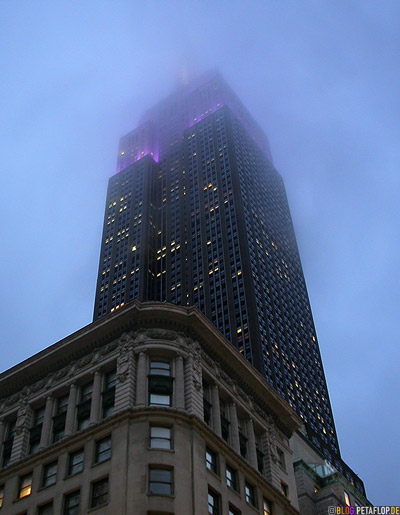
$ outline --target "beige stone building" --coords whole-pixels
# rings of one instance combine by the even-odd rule
[[[1,465],[0,472],[1,514],[28,515],[93,513],[114,515],[171,514],[181,515],[240,514],[286,515],[299,513],[290,437],[300,428],[301,421],[289,406],[196,308],[188,308],[160,303],[140,303],[135,301],[118,311],[84,328],[0,375],[0,422]]]

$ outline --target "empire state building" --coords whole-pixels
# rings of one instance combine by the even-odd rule
[[[143,115],[139,126],[120,139],[116,173],[109,179],[94,311],[94,321],[120,309],[132,300],[165,302],[186,306],[195,305],[264,377],[293,408],[302,419],[310,442],[363,493],[363,483],[341,459],[332,412],[310,305],[283,181],[273,164],[267,137],[234,93],[218,73],[212,72],[180,88]]]

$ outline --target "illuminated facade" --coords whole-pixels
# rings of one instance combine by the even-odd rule
[[[94,321],[119,309],[132,300],[169,302],[185,306],[195,305],[289,403],[305,423],[308,438],[324,457],[363,492],[363,483],[341,459],[317,338],[283,182],[272,162],[267,138],[219,74],[210,73],[173,94],[145,114],[138,128],[121,138],[116,174],[109,180],[94,313]]]

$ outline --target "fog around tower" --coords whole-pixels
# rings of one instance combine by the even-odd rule
[[[91,322],[107,181],[115,171],[119,137],[135,127],[144,112],[183,83],[209,69],[218,68],[269,138],[274,163],[285,181],[343,455],[365,483],[369,498],[377,505],[398,504],[400,487],[395,471],[400,457],[394,433],[400,422],[399,410],[398,289],[399,280],[398,199],[399,180],[398,109],[399,71],[398,64],[400,4],[394,1],[379,2],[360,1],[326,4],[319,2],[185,2],[120,2],[3,3],[0,7],[0,32],[2,80],[0,84],[2,138],[1,144],[3,186],[1,190],[1,285],[2,371]]]

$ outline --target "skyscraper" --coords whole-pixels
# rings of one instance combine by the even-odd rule
[[[138,127],[120,139],[117,173],[109,180],[94,313],[94,321],[118,309],[131,300],[168,302],[184,305],[196,305],[218,329],[289,403],[303,420],[308,438],[328,460],[363,492],[363,483],[341,459],[318,343],[283,181],[273,165],[267,138],[230,88],[217,73],[210,73],[185,86],[145,113]]]

